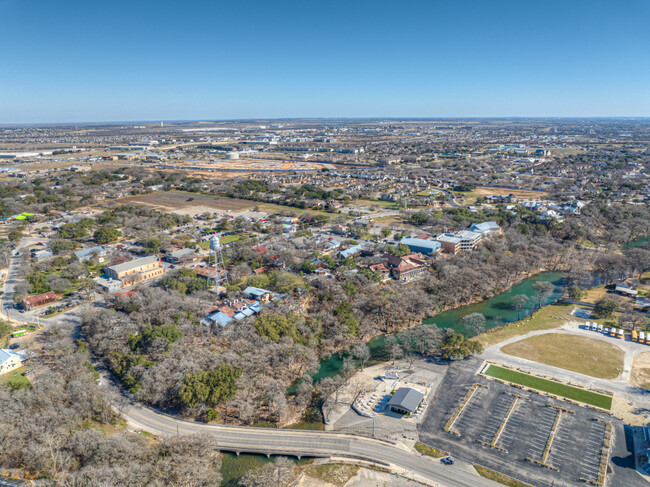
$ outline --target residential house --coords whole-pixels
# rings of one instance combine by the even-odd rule
[[[30,310],[34,308],[52,303],[57,301],[61,299],[62,295],[58,294],[53,291],[48,291],[48,292],[36,295],[28,296],[24,298],[23,303],[25,310]]]
[[[81,250],[74,253],[75,257],[81,262],[87,261],[97,256],[98,262],[103,262],[106,255],[106,250],[102,245],[93,247]]]
[[[243,290],[243,294],[251,299],[259,300],[261,302],[268,302],[272,298],[274,294],[272,291],[255,287],[249,286]]]
[[[484,236],[492,235],[495,234],[502,233],[502,229],[497,223],[493,221],[478,223],[471,224],[469,228],[470,231],[479,233]]]
[[[343,259],[351,257],[356,257],[360,255],[362,251],[364,251],[365,247],[364,244],[359,244],[352,246],[344,250],[339,251],[338,256]]]
[[[0,375],[13,371],[21,367],[22,363],[22,357],[18,354],[8,349],[0,349]]]

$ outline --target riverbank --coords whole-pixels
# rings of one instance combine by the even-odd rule
[[[519,313],[514,307],[512,297],[519,295],[526,295],[529,299],[529,305],[521,310],[521,316],[527,317],[536,311],[536,303],[531,299],[535,294],[534,283],[541,281],[551,282],[554,286],[554,292],[542,301],[542,307],[546,306],[557,301],[563,294],[566,281],[566,274],[559,272],[547,272],[541,271],[527,277],[503,292],[479,302],[451,309],[424,320],[422,324],[436,326],[443,329],[452,329],[458,332],[470,334],[461,324],[462,317],[472,313],[480,313],[485,316],[487,328],[495,328],[504,324],[518,321]],[[311,375],[315,382],[327,377],[332,377],[340,373],[347,350],[341,349],[321,360],[318,370]],[[387,335],[379,335],[370,339],[367,343],[371,356],[368,366],[387,361],[389,358],[385,350],[385,342]],[[289,392],[295,391],[295,382]]]

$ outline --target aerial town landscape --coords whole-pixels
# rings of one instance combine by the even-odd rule
[[[82,1],[0,0],[0,487],[650,487],[650,2],[646,1],[512,0],[300,1],[144,0]]]
[[[2,448],[5,473],[25,480],[37,476],[104,475],[101,455],[84,459],[91,442],[100,440],[142,462],[170,447],[182,457],[197,449],[215,449],[214,458],[203,457],[193,476],[218,463],[262,462],[246,453],[310,458],[288,463],[285,457],[264,466],[303,483],[389,477],[427,483],[453,474],[455,485],[481,485],[480,476],[517,479],[517,485],[606,485],[609,477],[630,486],[648,474],[650,365],[650,224],[648,175],[650,122],[634,120],[298,120],[4,128],[2,132],[2,338],[3,428],[13,440]],[[167,445],[165,432],[209,433],[209,425],[268,427],[250,433],[205,435]],[[376,445],[403,455],[395,461],[369,449]],[[59,458],[47,455],[43,434],[61,450]],[[426,462],[411,466],[422,456],[444,459],[455,466]],[[171,463],[167,475],[190,475]],[[219,459],[217,449],[236,456]]]

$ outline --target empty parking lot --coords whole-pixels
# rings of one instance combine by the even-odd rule
[[[475,373],[481,362],[475,359],[452,365],[419,429],[420,441],[442,449],[471,462],[481,464],[536,486],[571,485],[585,485],[584,480],[597,482],[606,438],[607,422],[617,422],[610,415],[478,377]],[[478,386],[467,402],[462,402],[475,383],[486,384],[489,388]],[[443,429],[455,415],[455,419],[448,432]]]

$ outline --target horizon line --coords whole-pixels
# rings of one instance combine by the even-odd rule
[[[0,127],[27,126],[87,125],[103,125],[146,123],[144,124],[161,123],[217,123],[240,122],[273,121],[353,121],[357,120],[376,121],[388,120],[395,121],[426,121],[449,120],[599,120],[607,119],[628,120],[650,120],[650,115],[597,115],[595,116],[441,116],[413,117],[389,116],[385,117],[379,116],[358,116],[330,117],[311,116],[303,117],[261,117],[253,118],[249,117],[239,118],[207,119],[200,118],[194,119],[149,119],[82,121],[32,122],[0,122]]]

